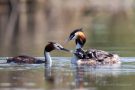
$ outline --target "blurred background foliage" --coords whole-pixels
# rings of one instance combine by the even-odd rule
[[[79,28],[83,28],[84,31],[87,36],[87,42],[83,49],[94,48],[101,49],[117,53],[121,56],[135,56],[135,19],[135,0],[112,0],[114,1],[106,0],[0,0],[0,56],[14,56],[22,54],[25,54],[33,56],[43,56],[43,52],[44,48],[48,41],[53,41],[61,43],[65,47],[71,49],[75,47],[73,42],[67,43],[69,44],[64,44],[65,39],[68,37],[69,33],[75,29]],[[56,51],[52,53],[57,56],[69,56],[67,53],[57,52]]]

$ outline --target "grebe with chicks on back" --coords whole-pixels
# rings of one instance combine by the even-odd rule
[[[73,40],[75,40],[76,46],[76,50],[75,48],[74,54],[71,60],[71,63],[75,64],[84,65],[108,65],[119,64],[121,63],[118,55],[116,54],[111,53],[106,51],[101,50],[93,49],[84,50],[82,49],[86,41],[86,37],[82,29],[81,27],[81,29],[77,29],[72,32],[71,33],[69,36],[68,41]]]
[[[66,49],[61,45],[57,43],[53,42],[50,42],[45,46],[44,53],[45,60],[40,60],[36,58],[30,56],[22,55],[11,58],[9,58],[7,59],[7,63],[11,63],[14,62],[12,63],[25,64],[39,64],[44,63],[49,65],[50,67],[52,65],[52,61],[51,57],[50,52],[54,50],[60,50],[68,52],[70,52],[70,50]]]

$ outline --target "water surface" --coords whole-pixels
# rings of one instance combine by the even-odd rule
[[[0,63],[0,90],[26,90],[127,90],[127,89],[131,90],[135,90],[135,57],[123,57],[121,58],[122,64],[121,66],[108,66],[88,67],[89,66],[82,67],[78,67],[71,65],[70,61],[70,57],[53,57],[53,64],[52,68],[46,68],[45,69],[44,64],[20,64],[22,65],[16,64],[6,64],[5,61],[6,63],[5,57],[1,57]],[[37,57],[42,59],[44,59],[41,57]]]

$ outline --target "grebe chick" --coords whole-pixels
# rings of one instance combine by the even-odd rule
[[[86,64],[87,61],[89,64],[89,61],[97,65],[100,64],[104,64],[102,65],[107,64],[115,64],[120,63],[119,56],[117,54],[113,54],[109,52],[101,50],[94,49],[90,49],[85,51],[82,49],[86,41],[86,37],[82,29],[77,29],[73,31],[70,35],[68,39],[68,41],[73,40],[75,40],[76,45],[76,49],[74,53],[73,57],[71,61],[71,63],[76,64],[78,61],[79,59],[79,63],[82,62],[80,63]]]
[[[51,57],[50,52],[54,50],[61,50],[65,51],[70,52],[69,50],[64,48],[64,47],[57,43],[53,42],[49,42],[45,47],[44,52],[45,60],[40,60],[33,57],[28,56],[24,55],[16,56],[18,57],[9,58],[7,59],[7,63],[11,63],[11,62],[15,63],[24,64],[39,64],[43,63],[48,64],[51,66],[52,65],[52,61]]]

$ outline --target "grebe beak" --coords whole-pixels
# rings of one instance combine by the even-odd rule
[[[65,48],[61,48],[59,49],[67,52],[69,52],[71,51]]]

